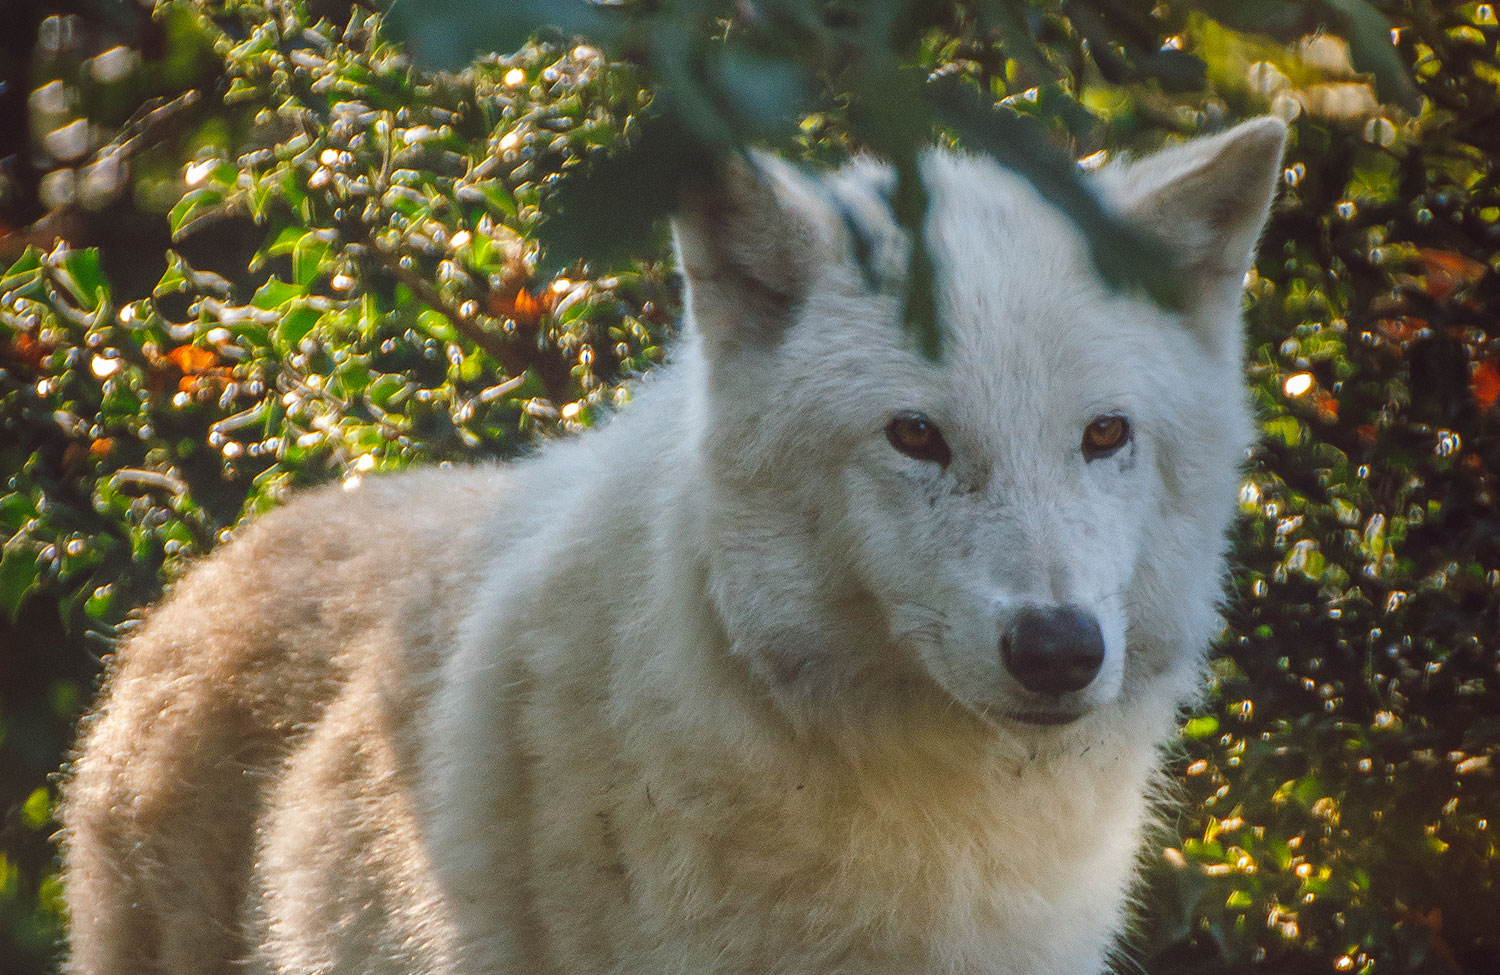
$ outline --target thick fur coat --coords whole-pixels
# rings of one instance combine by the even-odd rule
[[[609,425],[505,467],[422,471],[313,492],[262,518],[187,576],[115,658],[65,785],[63,839],[73,975],[229,973],[420,975],[1082,975],[1103,970],[1122,926],[1161,747],[1199,683],[1221,593],[1225,533],[1252,424],[1241,375],[1240,286],[1274,190],[1284,126],[1265,118],[1091,176],[1113,206],[1177,244],[1190,303],[1178,314],[1102,284],[1077,229],[1018,177],[987,160],[933,152],[924,163],[944,354],[927,361],[900,326],[899,278],[910,246],[886,206],[890,173],[868,161],[819,179],[763,158],[691,200],[676,228],[690,307],[681,346]],[[854,259],[857,237],[879,279]]]

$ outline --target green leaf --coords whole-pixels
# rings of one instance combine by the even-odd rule
[[[0,529],[8,535],[13,535],[21,530],[37,514],[35,502],[27,494],[14,493],[0,496]]]
[[[437,310],[429,308],[425,308],[417,313],[416,324],[421,330],[434,337],[444,341],[455,343],[459,341],[458,333],[447,317]]]
[[[222,189],[210,186],[191,190],[172,208],[169,214],[169,227],[174,240],[179,238],[199,224],[222,214],[225,196]]]
[[[1292,0],[1205,0],[1197,5],[1211,17],[1224,25],[1240,31],[1257,32],[1290,40],[1305,32],[1303,5]]]
[[[398,408],[412,389],[414,385],[407,382],[402,376],[390,374],[380,376],[370,383],[365,392],[370,402],[381,410],[390,411]]]
[[[159,298],[165,295],[185,290],[189,287],[189,278],[191,271],[183,258],[174,250],[167,250],[165,255],[167,260],[167,268],[158,282],[152,290],[152,297]]]
[[[976,0],[975,7],[982,21],[991,32],[998,31],[1003,33],[1006,46],[1006,53],[1023,61],[1030,70],[1042,75],[1055,77],[1059,72],[1048,63],[1046,56],[1037,44],[1025,22],[1031,11],[1023,0]]]
[[[321,313],[315,309],[302,304],[285,312],[276,326],[274,332],[274,341],[277,348],[290,351],[295,350],[301,341],[310,333],[321,317]]]
[[[1183,737],[1194,740],[1199,740],[1211,737],[1218,732],[1220,726],[1217,717],[1210,715],[1205,715],[1193,718],[1184,723],[1181,733]]]
[[[1202,59],[1188,52],[1167,49],[1154,52],[1144,59],[1141,65],[1146,72],[1160,81],[1164,90],[1171,92],[1190,92],[1200,90],[1206,81],[1208,67]]]
[[[99,252],[95,247],[90,249],[68,251],[63,258],[54,265],[53,272],[57,281],[72,298],[78,307],[91,312],[107,302],[109,295],[109,286],[101,268]]]
[[[757,133],[773,134],[787,131],[806,110],[812,88],[812,80],[804,63],[790,58],[772,56],[737,45],[723,47],[714,65],[721,96],[733,113],[746,141],[755,138]]]
[[[903,324],[916,339],[919,349],[926,358],[936,361],[941,353],[941,329],[936,306],[936,268],[922,232],[929,200],[919,172],[915,155],[897,161],[897,186],[892,206],[898,220],[913,239],[921,244],[912,248],[908,265],[903,308]]]
[[[1288,416],[1282,416],[1270,419],[1264,422],[1263,429],[1267,437],[1279,441],[1287,447],[1295,447],[1301,444],[1305,439],[1305,430],[1303,426],[1296,418]]]
[[[305,229],[298,225],[291,225],[283,228],[266,244],[262,254],[267,257],[273,257],[291,254],[307,233]]]
[[[309,231],[299,238],[292,250],[293,280],[300,285],[310,285],[321,276],[325,269],[324,263],[331,251],[331,244],[320,231]]]
[[[25,545],[12,544],[5,547],[0,557],[0,610],[10,622],[14,623],[25,600],[38,585],[40,570],[35,552]]]
[[[483,372],[486,357],[483,351],[477,349],[461,359],[456,368],[457,376],[462,382],[471,383],[478,379]]]
[[[272,277],[253,294],[251,305],[264,310],[274,311],[296,298],[303,297],[306,293],[306,288],[300,285],[284,282],[276,277]]]
[[[586,297],[579,300],[570,301],[559,311],[554,311],[555,321],[560,325],[565,325],[580,319],[586,319],[594,313],[597,304],[595,300]]]
[[[44,260],[44,252],[33,246],[28,246],[19,257],[0,278],[0,292],[7,292],[26,287],[40,279]]]
[[[107,585],[98,587],[89,595],[84,605],[84,611],[91,619],[107,621],[112,617],[115,606],[118,601],[116,597],[116,590],[112,587]]]
[[[506,218],[514,218],[517,213],[516,201],[508,188],[498,179],[480,181],[460,186],[456,192],[456,197],[461,201],[467,203],[478,203]]]
[[[863,64],[856,78],[849,111],[851,134],[891,162],[898,177],[892,202],[893,214],[912,240],[922,241],[928,201],[918,166],[918,154],[930,142],[932,117],[924,102],[925,86],[919,71],[898,68],[882,59]],[[935,268],[927,246],[912,247],[904,285],[903,322],[924,356],[935,360],[940,353],[941,335],[935,300]],[[857,245],[856,253],[872,285],[876,284],[867,261],[869,248]]]
[[[41,830],[51,819],[51,802],[47,787],[38,787],[32,791],[21,807],[21,822],[28,828],[34,830]]]

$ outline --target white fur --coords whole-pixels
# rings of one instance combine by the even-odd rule
[[[226,971],[234,958],[257,972],[711,974],[1088,973],[1102,970],[1123,920],[1159,749],[1193,693],[1215,625],[1238,464],[1253,430],[1240,375],[1239,285],[1274,186],[1283,128],[1265,119],[1099,176],[1099,187],[1124,212],[1183,242],[1192,298],[1184,314],[1106,289],[1076,229],[1013,173],[973,157],[932,154],[924,166],[945,347],[940,362],[917,353],[898,321],[901,302],[854,263],[851,233],[869,246],[876,280],[899,277],[908,245],[881,198],[891,179],[862,161],[825,180],[770,160],[739,168],[677,225],[690,320],[673,361],[605,428],[499,470],[429,472],[372,481],[349,497],[324,490],[265,518],[182,585],[112,666],[109,689],[88,724],[63,806],[75,973]],[[1085,606],[1098,620],[1107,651],[1098,678],[1061,702],[1081,716],[1048,726],[1016,720],[1039,705],[1000,663],[999,635],[1018,605]],[[919,410],[952,448],[946,467],[898,452],[883,429],[896,411]],[[1130,417],[1135,441],[1115,456],[1088,461],[1079,449],[1084,426],[1106,413]]]

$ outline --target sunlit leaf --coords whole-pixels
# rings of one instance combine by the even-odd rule
[[[101,269],[98,249],[69,250],[53,267],[53,272],[60,283],[80,308],[91,311],[95,309],[109,297],[109,287]]]
[[[40,830],[52,819],[50,791],[44,787],[38,787],[32,791],[21,807],[21,821],[24,826],[33,830]]]
[[[225,196],[223,190],[217,187],[202,187],[188,191],[169,213],[168,223],[173,239],[179,239],[194,229],[201,223],[221,215]]]
[[[272,277],[256,291],[250,303],[255,307],[266,310],[276,310],[295,299],[302,297],[306,294],[306,288],[302,285],[284,282]]]
[[[205,372],[214,367],[218,364],[218,356],[210,350],[190,345],[183,345],[170,350],[165,357],[183,372],[191,375]]]
[[[332,246],[325,236],[317,232],[310,232],[302,235],[292,249],[293,281],[299,285],[309,285],[331,269],[324,265],[331,252]]]
[[[1187,738],[1194,739],[1202,739],[1207,738],[1217,733],[1219,728],[1219,722],[1217,718],[1211,715],[1203,715],[1191,719],[1184,723],[1182,730],[1182,735]]]

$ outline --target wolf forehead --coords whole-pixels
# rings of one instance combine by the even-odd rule
[[[998,361],[1036,350],[1083,365],[1120,365],[1118,351],[1140,347],[1137,325],[1160,328],[1160,311],[1150,300],[1112,288],[1100,276],[1080,227],[1024,178],[987,157],[933,149],[923,156],[921,172],[929,203],[922,235],[934,263],[940,326],[957,359]],[[765,156],[757,164],[772,170],[766,176],[786,187],[789,179],[816,187],[809,201],[826,212],[803,217],[824,224],[822,253],[809,255],[821,270],[843,277],[853,287],[897,300],[904,291],[911,246],[907,232],[898,224],[890,203],[896,180],[893,168],[877,159],[860,156],[835,172],[813,177],[792,171],[786,163]],[[847,300],[850,291],[835,288],[823,296],[812,287],[801,296],[817,321],[834,309],[818,299]],[[1050,339],[1038,347],[1035,339],[1039,329]]]
[[[929,203],[923,233],[935,257],[946,262],[942,270],[948,278],[962,277],[954,272],[1003,257],[1012,258],[1016,268],[1063,272],[1053,275],[1059,283],[1091,269],[1076,226],[1024,178],[987,157],[932,148],[922,156],[920,172]],[[842,225],[834,234],[866,272],[866,284],[896,292],[903,288],[911,246],[892,209],[897,176],[892,166],[872,156],[859,156],[835,171],[812,177],[773,157],[758,154],[753,158],[763,177],[786,187],[790,181],[806,181],[818,187],[814,195]],[[1028,288],[1045,281],[1023,278],[1010,284]],[[997,279],[1014,268],[1006,267],[994,275]]]
[[[821,290],[813,283],[801,297],[802,335],[787,336],[799,357],[821,344],[823,356],[846,357],[850,371],[892,370],[887,388],[892,393],[932,389],[934,379],[956,385],[968,397],[982,397],[988,386],[1021,382],[1039,403],[1058,404],[1048,386],[1065,381],[1072,395],[1084,394],[1090,402],[1076,404],[1079,410],[1123,408],[1151,391],[1143,387],[1163,365],[1155,350],[1169,319],[1150,299],[1113,290],[1099,275],[1081,230],[1024,178],[986,157],[934,150],[923,158],[922,174],[930,205],[922,233],[933,261],[942,351],[940,363],[925,363],[900,325],[900,301],[910,254],[910,241],[889,204],[896,183],[893,168],[873,158],[858,158],[835,172],[811,178],[776,160],[761,159],[784,189],[789,178],[817,188],[806,202],[823,210],[823,248],[809,258],[843,286]],[[1027,398],[1010,389],[1005,398],[1014,410]]]

